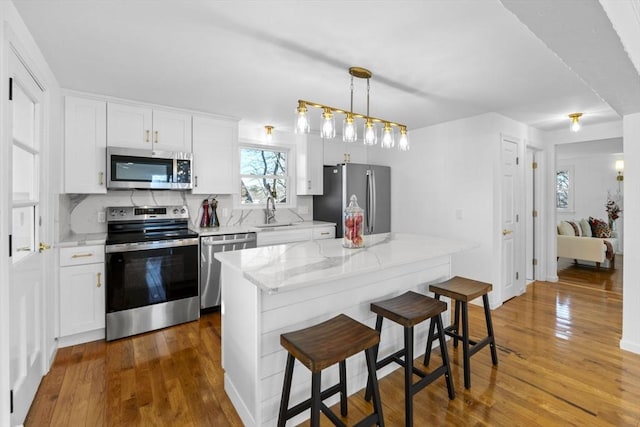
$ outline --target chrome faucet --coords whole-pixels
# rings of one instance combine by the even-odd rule
[[[275,201],[272,195],[269,195],[267,198],[265,212],[265,224],[270,224],[275,221],[275,209],[276,211]],[[269,206],[269,201],[271,201],[271,209]]]

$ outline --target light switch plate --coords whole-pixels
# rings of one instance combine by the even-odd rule
[[[97,217],[98,223],[104,223],[106,220],[105,215],[105,211],[98,211],[97,213]]]

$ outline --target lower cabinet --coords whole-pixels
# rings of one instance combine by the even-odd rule
[[[276,230],[262,231],[257,234],[257,247],[265,246],[313,240],[326,239],[330,239],[335,238],[335,226],[324,226],[320,227],[296,229],[296,228],[285,230]]]
[[[64,337],[103,329],[105,325],[105,290],[104,257],[104,246],[100,245],[60,248],[60,336]]]

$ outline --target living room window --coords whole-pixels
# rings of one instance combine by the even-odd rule
[[[253,206],[265,207],[268,195],[273,195],[276,205],[288,205],[290,198],[290,183],[288,162],[289,151],[281,147],[240,146],[240,205],[245,208]]]
[[[573,166],[564,166],[558,168],[556,172],[556,208],[560,211],[570,212],[574,211],[574,175]]]

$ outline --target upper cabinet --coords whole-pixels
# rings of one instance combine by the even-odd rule
[[[106,139],[107,105],[105,101],[101,101],[70,96],[65,96],[65,114],[64,121],[65,143],[64,156],[65,162],[64,187],[65,193],[93,194],[106,193]]]
[[[296,166],[297,182],[296,191],[297,195],[323,195],[323,179],[324,145],[323,140],[319,135],[307,134],[305,135],[296,135],[296,158],[297,162]]]
[[[107,108],[107,142],[109,146],[135,148],[162,151],[168,151],[191,152],[191,139],[192,133],[191,114],[174,111],[154,109],[143,106],[139,106],[109,102]]]
[[[192,175],[194,179],[193,194],[231,194],[235,192],[234,165],[234,156],[238,134],[238,122],[231,120],[215,119],[202,116],[193,116],[193,164]]]

